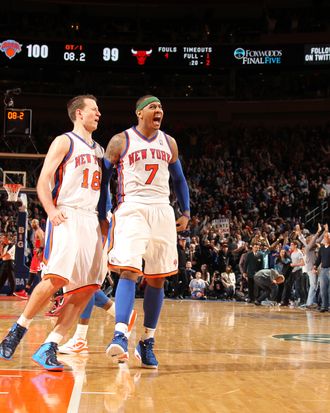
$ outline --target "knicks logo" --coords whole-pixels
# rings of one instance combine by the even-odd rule
[[[15,56],[22,51],[22,45],[17,42],[14,40],[7,40],[1,43],[0,44],[0,51],[4,52],[6,56],[10,59],[11,59]]]

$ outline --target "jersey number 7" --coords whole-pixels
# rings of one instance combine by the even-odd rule
[[[159,168],[159,164],[146,164],[145,166],[145,170],[151,172],[145,184],[150,184],[152,183]]]

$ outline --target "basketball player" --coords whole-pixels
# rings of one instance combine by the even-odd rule
[[[123,362],[128,360],[128,345],[126,336],[130,315],[134,304],[136,279],[143,274],[147,280],[144,296],[144,332],[135,350],[135,355],[141,362],[142,367],[157,368],[158,362],[153,352],[154,336],[164,297],[164,278],[178,272],[177,239],[176,231],[182,231],[186,229],[190,216],[189,192],[178,155],[178,148],[175,140],[160,130],[163,114],[161,102],[157,97],[148,95],[140,98],[135,106],[138,125],[116,135],[111,138],[106,151],[109,171],[115,165],[118,173],[118,206],[112,217],[113,242],[110,246],[109,259],[110,268],[121,274],[116,291],[116,321],[114,337],[107,349],[107,354],[115,362]],[[175,222],[174,211],[169,202],[169,178],[171,174],[175,192],[183,215]],[[142,273],[142,260],[145,261]]]
[[[36,276],[40,274],[41,270],[41,265],[42,261],[44,244],[45,236],[44,231],[40,228],[38,219],[33,219],[31,222],[31,227],[33,231],[33,255],[30,266],[29,277],[25,289],[26,293],[29,294],[31,287]]]
[[[72,131],[56,137],[49,149],[37,185],[38,196],[48,216],[44,252],[45,267],[42,272],[43,278],[33,291],[22,314],[0,345],[0,356],[7,360],[11,359],[17,346],[27,331],[34,317],[44,306],[52,295],[62,287],[66,294],[71,294],[69,301],[56,321],[54,328],[32,358],[37,363],[47,370],[62,371],[64,366],[57,360],[58,344],[85,307],[91,296],[100,285],[104,275],[101,231],[96,210],[99,199],[102,162],[104,151],[92,138],[92,133],[96,130],[101,115],[95,97],[91,95],[74,96],[67,104],[68,114],[74,126]]]

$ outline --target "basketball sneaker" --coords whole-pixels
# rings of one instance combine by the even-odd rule
[[[58,347],[57,343],[52,342],[48,342],[41,345],[37,351],[33,354],[32,359],[38,364],[42,367],[49,371],[63,371],[64,367],[57,359],[57,354]]]
[[[58,349],[59,353],[64,354],[74,355],[75,354],[79,354],[83,355],[84,354],[88,354],[88,349],[87,340],[81,338],[75,339],[74,337],[70,339],[64,344],[58,347]]]
[[[28,300],[29,297],[25,290],[20,290],[22,291],[17,291],[13,293],[13,295],[19,298],[24,300]]]
[[[158,368],[158,362],[154,354],[153,350],[154,342],[154,338],[150,338],[143,341],[140,340],[135,350],[134,354],[136,358],[140,361],[141,361],[141,367],[147,368],[154,369]]]
[[[137,311],[134,309],[133,309],[130,316],[128,324],[128,330],[126,334],[127,339],[129,339],[130,336],[133,328],[135,324],[137,317]]]
[[[5,359],[10,361],[12,357],[16,349],[16,348],[27,331],[27,329],[16,323],[15,323],[7,335],[4,339],[0,344],[0,357]]]
[[[117,331],[115,331],[113,340],[112,341],[106,350],[106,355],[110,358],[111,358],[114,363],[122,363],[128,361],[129,357],[128,348],[128,342],[127,338],[124,333]]]
[[[58,296],[54,298],[52,306],[45,314],[45,316],[56,317],[58,317],[59,314],[62,309],[66,303],[66,301],[63,295],[58,295]]]

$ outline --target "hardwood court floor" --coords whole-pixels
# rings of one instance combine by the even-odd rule
[[[134,347],[142,325],[142,300],[136,300],[136,306],[139,316],[130,340],[130,360],[128,366],[118,367],[105,357],[104,350],[111,338],[114,324],[112,318],[96,307],[91,320],[88,335],[90,354],[86,356],[64,356],[58,357],[68,365],[63,373],[51,373],[41,370],[30,358],[34,350],[43,340],[51,326],[51,320],[42,316],[31,327],[11,362],[0,361],[0,412],[71,412],[88,413],[111,412],[155,413],[190,412],[250,413],[330,413],[330,315],[296,309],[257,307],[244,303],[202,302],[166,300],[156,338],[156,352],[160,365],[158,370],[141,369],[133,354]],[[1,338],[23,309],[25,303],[20,301],[0,301],[0,332]],[[292,333],[294,341],[285,341],[271,336]]]

